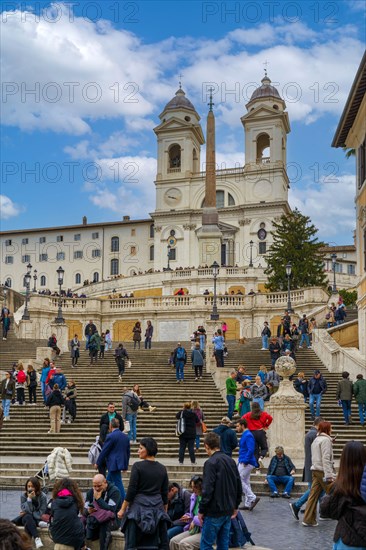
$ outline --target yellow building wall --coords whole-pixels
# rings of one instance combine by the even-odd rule
[[[127,341],[131,342],[133,339],[133,333],[132,331],[134,326],[138,319],[133,320],[119,320],[114,322],[113,327],[113,337],[112,335],[113,342],[119,343],[123,343]]]
[[[238,319],[234,318],[226,318],[220,319],[221,323],[225,321],[228,327],[226,334],[226,340],[238,340],[240,337],[240,322]]]
[[[68,339],[71,340],[74,338],[75,334],[77,334],[79,339],[80,340],[84,339],[83,327],[81,322],[80,321],[70,320],[66,320],[66,324],[68,328]]]
[[[260,291],[262,293],[268,293],[269,291],[269,289],[267,289],[265,283],[258,283],[258,292]]]
[[[149,289],[145,289],[135,290],[133,291],[134,297],[138,298],[143,297],[155,297],[162,296],[162,288],[153,288]]]
[[[331,337],[342,347],[354,347],[359,348],[358,327],[358,323],[355,323],[350,326],[344,327],[340,326],[336,329],[330,333]]]
[[[228,290],[229,296],[233,290],[234,294],[236,294],[240,290],[244,296],[245,292],[245,287],[241,285],[236,285],[229,287]]]

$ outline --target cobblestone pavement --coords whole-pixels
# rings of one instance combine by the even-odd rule
[[[244,512],[244,519],[256,545],[266,547],[272,550],[331,550],[333,535],[337,523],[333,521],[321,521],[318,528],[307,528],[301,525],[302,514],[300,514],[300,522],[295,521],[289,509],[289,501],[282,499],[272,499],[263,496],[253,512]],[[0,494],[0,517],[10,519],[16,516],[19,510],[21,490],[13,491],[2,490]]]

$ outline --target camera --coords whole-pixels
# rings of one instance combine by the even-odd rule
[[[35,491],[33,489],[28,489],[28,494],[31,494]]]

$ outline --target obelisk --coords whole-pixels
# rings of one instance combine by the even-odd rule
[[[205,198],[202,215],[202,227],[198,229],[197,236],[199,240],[200,254],[200,265],[206,265],[211,266],[215,260],[221,265],[221,246],[222,234],[218,225],[218,212],[216,206],[216,165],[215,142],[215,119],[213,111],[212,92],[211,88],[210,93],[209,111],[207,117],[206,140],[206,166],[205,189]]]

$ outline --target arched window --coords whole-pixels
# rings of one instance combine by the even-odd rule
[[[229,206],[233,206],[235,205],[235,201],[232,195],[229,193],[223,190],[217,190],[216,193],[216,208],[223,208]],[[201,206],[202,209],[205,205],[205,200],[203,200]]]
[[[154,238],[154,224],[151,224],[150,227],[149,232],[149,236],[150,238]]]
[[[235,206],[235,201],[233,196],[229,193],[228,194],[228,206]]]
[[[81,284],[81,274],[79,273],[78,272],[75,276],[75,284]]]
[[[10,288],[12,287],[12,281],[10,277],[8,277],[5,282],[5,285]]]
[[[266,163],[270,162],[270,138],[268,134],[264,133],[262,133],[257,137],[256,148],[256,154],[257,164]]]
[[[119,252],[119,237],[115,236],[111,238],[111,252]]]
[[[154,245],[150,246],[150,261],[153,261],[154,259]]]
[[[175,144],[171,145],[168,152],[169,158],[169,170],[176,171],[180,171],[181,165],[181,148],[178,144]]]
[[[43,274],[40,278],[40,286],[46,286],[46,276],[44,275]]]
[[[110,268],[111,275],[118,275],[119,273],[119,260],[117,259],[112,259],[111,262],[111,270]]]
[[[93,282],[95,283],[99,282],[99,274],[98,272],[94,272],[93,277]]]

